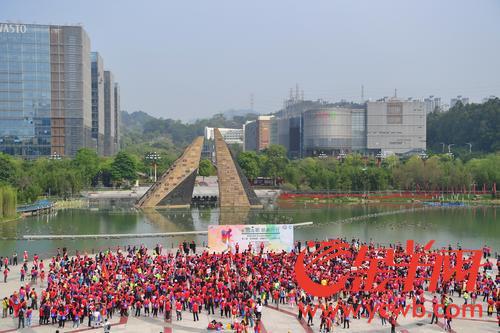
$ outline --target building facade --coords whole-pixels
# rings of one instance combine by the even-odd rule
[[[243,146],[244,142],[244,128],[218,128],[220,132],[226,143],[230,145],[233,144],[237,144]],[[205,140],[215,140],[214,133],[214,128],[210,127],[205,127]]]
[[[256,120],[247,122],[244,126],[245,144],[244,146],[245,150],[260,151],[267,148],[271,143],[271,132],[272,122],[273,116],[259,116]]]
[[[244,126],[244,151],[257,151],[258,131],[257,129],[258,125],[256,120],[252,120],[254,121],[247,121]]]
[[[366,113],[364,109],[358,109],[338,107],[322,107],[303,112],[303,126],[304,130],[303,139],[303,156],[336,155],[353,151],[364,151],[366,148],[366,124],[365,117]]]
[[[90,66],[90,41],[84,29],[78,26],[62,26],[0,23],[0,151],[10,154],[19,155],[31,158],[53,154],[74,155],[78,149],[92,145],[91,75]]]
[[[411,100],[386,99],[380,101],[367,103],[367,148],[369,151],[387,153],[391,152],[397,154],[411,153],[413,151],[421,151],[426,149],[426,113],[423,101]]]
[[[102,58],[98,52],[92,52],[91,57],[92,98],[92,132],[93,146],[98,152],[100,156],[104,154],[104,103],[104,67]]]
[[[114,149],[115,153],[119,151],[120,149],[120,129],[121,119],[120,110],[121,112],[120,103],[120,88],[119,83],[115,82],[114,89],[114,115],[115,119],[114,136]]]
[[[105,118],[103,61],[98,53],[91,53],[90,40],[84,29],[79,26],[70,26],[0,23],[0,152],[31,158],[53,155],[74,156],[79,149],[86,147],[96,149],[100,154],[104,153]],[[115,120],[114,136],[119,135],[118,124]],[[112,110],[117,113],[113,104]],[[115,145],[119,144],[115,138]]]
[[[115,147],[116,120],[115,115],[115,85],[113,73],[110,71],[104,71],[104,144],[103,151],[105,156],[110,156],[116,154]]]

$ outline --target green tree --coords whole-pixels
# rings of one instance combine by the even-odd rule
[[[256,178],[260,175],[261,171],[260,162],[260,158],[255,151],[246,151],[240,153],[237,158],[237,161],[247,178],[252,180]]]
[[[72,163],[78,172],[84,186],[90,186],[95,178],[99,171],[99,158],[95,150],[87,148],[81,148],[77,153],[75,157],[72,161]]]
[[[115,157],[111,165],[111,175],[113,180],[118,182],[125,181],[129,182],[133,181],[137,179],[137,175],[136,162],[133,157],[129,154],[122,151],[120,151]]]
[[[14,180],[16,172],[15,165],[11,156],[1,153],[0,154],[0,183],[10,183]]]
[[[273,178],[275,183],[277,177],[283,177],[286,166],[288,164],[288,160],[286,156],[286,150],[284,146],[278,145],[271,145],[264,150],[264,154],[267,158],[264,167],[264,171],[267,176]]]
[[[199,175],[204,177],[217,175],[216,174],[216,170],[210,160],[206,159],[202,159],[199,164],[198,173]]]

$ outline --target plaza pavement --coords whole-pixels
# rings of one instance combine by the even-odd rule
[[[112,325],[111,332],[166,333],[180,333],[213,332],[206,329],[209,322],[214,319],[225,324],[230,323],[229,319],[221,318],[216,308],[215,315],[208,316],[203,309],[199,316],[200,321],[194,322],[191,313],[184,311],[182,321],[165,322],[162,318],[140,317],[129,316],[120,318],[118,314],[110,321]],[[298,308],[280,304],[278,308],[270,303],[268,307],[264,307],[262,317],[263,333],[319,333],[320,311],[316,313],[314,320],[314,326],[308,327],[304,321],[299,322],[297,318]],[[87,326],[87,318],[79,328],[72,328],[72,322],[67,322],[65,329],[60,329],[55,325],[38,326],[38,313],[36,309],[33,313],[32,327],[17,330],[18,318],[0,318],[0,333],[14,332],[33,333],[54,333],[58,328],[60,332],[103,332],[103,328],[93,329]],[[455,318],[452,322],[452,332],[461,333],[500,333],[500,328],[495,314],[491,317],[486,317],[486,308],[482,302],[477,302],[483,305],[483,317],[462,319]],[[396,332],[401,333],[426,333],[445,332],[442,318],[438,324],[430,325],[430,312],[427,318],[415,318],[399,316]],[[332,332],[371,333],[390,333],[390,325],[382,326],[377,314],[369,324],[366,318],[351,320],[350,329],[344,329],[340,326],[335,326]],[[0,298],[7,297],[25,283],[19,281],[21,265],[11,267],[7,283],[0,282]],[[457,297],[452,297],[457,305],[461,305],[464,300]],[[34,286],[39,295],[42,287],[39,283]],[[426,298],[431,299],[432,295],[426,292]],[[496,261],[493,262],[496,274]],[[477,301],[483,300],[481,295]],[[226,329],[225,332],[234,332]],[[175,311],[172,312],[175,318]],[[248,331],[253,333],[253,329]]]

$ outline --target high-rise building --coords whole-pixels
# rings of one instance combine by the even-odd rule
[[[441,111],[441,98],[440,98],[432,95],[427,98],[424,99],[425,108],[426,114],[428,114],[437,110],[440,111]]]
[[[7,153],[29,157],[46,156],[55,153],[61,155],[74,155],[79,148],[92,146],[92,117],[91,96],[90,41],[84,29],[78,26],[66,26],[23,24],[0,23],[0,151]]]
[[[456,98],[452,98],[450,101],[450,108],[454,107],[458,102],[460,102],[464,105],[469,104],[469,98],[467,97],[463,97],[462,95],[458,95]]]
[[[93,147],[96,148],[99,155],[104,155],[104,81],[104,67],[102,58],[98,52],[92,52],[91,54],[92,96],[92,131]]]
[[[113,73],[110,71],[104,71],[104,156],[110,156],[115,154],[115,144],[116,140],[115,137],[116,130],[115,103],[115,85]]]
[[[398,154],[410,153],[413,151],[421,151],[426,149],[426,114],[423,102],[415,100],[406,100],[404,101],[393,98],[367,103],[367,146],[368,150],[386,152],[390,152]]]
[[[120,112],[120,88],[119,84],[115,81],[114,92],[114,99],[115,97],[114,106],[115,121],[114,134],[114,148],[115,152],[118,152],[120,148],[120,124],[121,122],[120,117],[121,119]]]

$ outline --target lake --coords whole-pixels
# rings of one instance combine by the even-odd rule
[[[348,205],[324,205],[298,204],[253,211],[221,211],[217,209],[163,210],[147,212],[128,210],[103,210],[95,211],[80,209],[59,210],[56,215],[37,216],[0,224],[0,237],[13,238],[20,238],[24,235],[144,233],[199,230],[206,230],[209,224],[228,224],[295,223],[311,221],[315,223],[311,226],[295,228],[295,240],[317,239],[321,240],[336,237],[358,238],[362,240],[385,244],[412,239],[419,242],[426,242],[431,239],[436,240],[436,245],[443,246],[460,244],[463,248],[480,248],[485,244],[491,245],[493,252],[500,251],[500,225],[497,220],[497,207],[476,207],[424,208],[420,206],[392,204]],[[27,248],[30,254],[37,253],[44,257],[51,255],[59,248],[78,249],[89,252],[116,246],[145,244],[151,246],[159,242],[166,248],[176,247],[180,241],[194,239],[200,246],[206,242],[206,235],[194,235],[183,237],[118,239],[54,240],[27,241],[23,240],[0,240],[0,255],[11,255],[14,249],[20,254]]]

